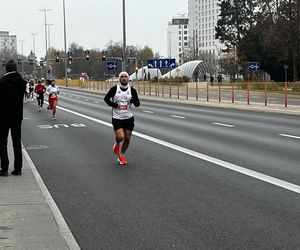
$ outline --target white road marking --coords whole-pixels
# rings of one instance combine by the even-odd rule
[[[155,112],[147,110],[143,110],[144,113],[149,113],[153,114]]]
[[[186,119],[186,117],[175,115],[171,115],[171,117],[181,119]]]
[[[228,127],[236,127],[233,125],[229,124],[217,123],[213,123],[214,125]]]
[[[225,161],[216,158],[182,147],[175,144],[164,141],[138,132],[133,131],[133,134],[136,136],[155,143],[186,154],[197,158],[231,170],[257,179],[274,185],[300,194],[300,186],[292,183],[257,172]],[[78,116],[98,123],[112,128],[112,124],[80,113],[58,106],[57,108]]]
[[[100,102],[97,101],[93,102],[98,104]]]
[[[87,99],[83,99],[88,102],[90,101]]]
[[[55,220],[59,228],[60,233],[65,240],[69,248],[69,249],[80,250],[80,248],[66,222],[62,214],[57,205],[53,199],[50,193],[42,179],[34,164],[29,155],[25,149],[22,150],[24,156],[27,161],[32,172],[38,184],[43,195],[53,214]]]
[[[300,139],[300,136],[297,136],[285,134],[279,134],[280,136],[292,138],[296,139]]]

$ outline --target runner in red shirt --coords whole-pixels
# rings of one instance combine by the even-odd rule
[[[43,107],[44,99],[44,94],[46,91],[46,87],[43,85],[41,80],[38,80],[37,85],[35,87],[34,92],[39,96],[37,97],[38,103],[38,107],[40,113],[42,108]]]

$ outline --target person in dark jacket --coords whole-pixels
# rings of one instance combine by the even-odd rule
[[[9,130],[11,131],[11,135],[12,139],[14,155],[14,169],[12,172],[13,175],[22,175],[22,156],[21,133],[21,126],[23,118],[23,97],[26,87],[26,81],[22,77],[17,71],[17,67],[15,61],[9,60],[6,64],[6,72],[0,80],[0,148],[0,155],[1,165],[0,176],[8,176],[8,172],[9,162],[7,150],[7,145]]]

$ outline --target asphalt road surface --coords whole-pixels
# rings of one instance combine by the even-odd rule
[[[128,166],[119,166],[112,150],[114,136],[111,125],[111,109],[103,103],[103,95],[88,93],[72,90],[62,90],[59,99],[59,107],[56,121],[51,120],[49,110],[38,111],[36,102],[24,103],[23,143],[79,244],[82,249],[242,249],[300,249],[300,121],[299,116],[241,111],[225,109],[183,105],[141,100],[141,108],[134,108],[136,124],[135,131],[127,154]]]

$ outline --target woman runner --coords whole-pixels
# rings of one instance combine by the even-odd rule
[[[55,80],[51,80],[51,82],[47,89],[46,93],[49,95],[49,100],[48,98],[49,104],[47,108],[49,111],[49,109],[52,110],[52,119],[55,120],[56,111],[56,107],[58,102],[58,98],[59,90],[57,86],[55,84]]]

